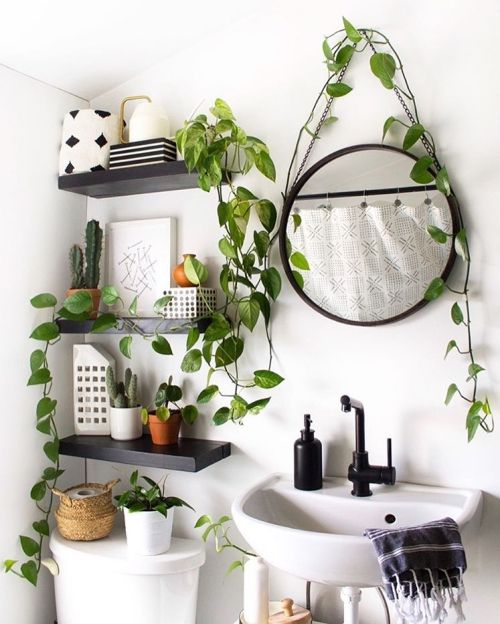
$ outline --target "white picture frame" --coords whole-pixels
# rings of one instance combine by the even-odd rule
[[[115,286],[124,302],[125,316],[135,296],[138,295],[137,315],[143,317],[154,316],[154,302],[163,295],[163,292],[171,286],[171,275],[176,262],[176,225],[175,218],[148,219],[107,223],[106,228],[106,284]]]

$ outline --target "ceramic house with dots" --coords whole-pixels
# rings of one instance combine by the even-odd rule
[[[110,435],[109,413],[110,401],[106,386],[105,376],[107,365],[115,367],[115,360],[99,344],[74,344],[73,349],[73,385],[74,407],[74,419],[75,435]]]

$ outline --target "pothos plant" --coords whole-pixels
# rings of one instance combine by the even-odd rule
[[[344,28],[325,38],[322,46],[327,73],[327,77],[308,117],[298,136],[287,177],[285,195],[299,177],[305,164],[313,142],[323,129],[335,123],[338,118],[333,115],[333,105],[336,98],[347,96],[353,89],[343,81],[352,57],[368,52],[371,71],[383,87],[394,91],[406,115],[404,119],[390,115],[383,124],[382,141],[399,126],[403,130],[402,147],[407,151],[420,144],[427,153],[418,157],[409,174],[412,180],[423,185],[435,183],[439,191],[448,196],[453,194],[447,170],[438,160],[435,141],[431,133],[420,119],[415,96],[411,89],[400,57],[388,38],[378,30],[367,28],[356,28],[344,17],[343,22]],[[467,359],[466,387],[461,389],[457,383],[450,384],[444,399],[447,406],[456,394],[467,404],[466,428],[471,442],[479,427],[486,432],[492,432],[495,425],[488,397],[479,395],[478,375],[486,369],[476,361],[472,342],[469,290],[471,259],[469,245],[461,211],[458,206],[459,228],[458,233],[445,232],[435,226],[428,226],[428,233],[437,244],[446,244],[451,237],[454,249],[465,265],[464,277],[459,288],[451,288],[440,276],[432,280],[424,295],[426,300],[433,301],[447,291],[456,295],[457,299],[451,307],[451,319],[455,326],[465,329],[465,339],[461,342],[454,338],[448,342],[445,353],[445,359],[451,351],[456,351]],[[310,148],[292,180],[292,176],[304,132],[312,136]],[[303,271],[309,268],[306,259],[294,257],[295,251],[288,245],[290,263]],[[300,215],[293,215],[295,228],[300,227]],[[299,272],[293,272],[300,285],[302,278]],[[319,117],[319,106],[325,100],[325,107]]]
[[[268,390],[283,382],[283,378],[272,370],[273,348],[270,330],[271,306],[281,292],[281,277],[279,271],[270,263],[270,243],[277,219],[277,209],[269,199],[258,197],[255,192],[234,182],[233,177],[248,174],[254,167],[273,182],[276,176],[275,167],[265,143],[256,137],[248,135],[237,123],[229,104],[218,98],[210,109],[211,117],[201,114],[187,121],[176,135],[177,144],[189,170],[197,170],[199,187],[204,191],[217,190],[217,216],[223,234],[217,244],[224,260],[218,281],[225,299],[218,309],[208,307],[209,324],[203,336],[195,326],[190,330],[187,340],[187,350],[180,368],[187,373],[199,371],[204,360],[209,367],[206,387],[199,394],[197,403],[206,404],[219,395],[228,403],[214,412],[213,421],[217,426],[229,421],[241,423],[247,414],[257,414],[268,405],[270,396],[248,401],[244,393],[256,387]],[[249,374],[242,371],[242,358],[245,348],[245,334],[252,333],[260,322],[264,327],[268,345],[265,365]],[[208,276],[207,268],[195,258],[187,258],[185,268],[188,279],[195,285],[202,285]],[[224,380],[229,380],[229,389]]]

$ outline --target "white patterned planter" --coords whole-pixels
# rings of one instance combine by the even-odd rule
[[[163,293],[173,297],[172,301],[165,307],[164,311],[166,318],[173,319],[190,319],[205,315],[209,312],[210,307],[213,311],[216,307],[216,290],[212,288],[184,287],[168,288]]]

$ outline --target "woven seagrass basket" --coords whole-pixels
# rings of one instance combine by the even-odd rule
[[[120,479],[116,479],[105,484],[91,483],[80,484],[67,489],[64,492],[54,488],[53,493],[60,498],[59,507],[55,513],[58,530],[64,538],[73,541],[94,541],[108,536],[112,530],[117,510],[112,503],[112,488]]]

